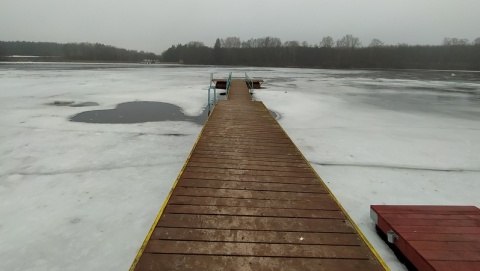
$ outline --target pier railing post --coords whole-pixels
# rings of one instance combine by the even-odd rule
[[[213,102],[213,106],[217,105],[216,104],[217,95],[216,94],[216,87],[213,88],[214,93]]]
[[[245,81],[249,89],[250,94],[253,94],[254,85],[253,78],[250,78],[246,72],[245,73]]]
[[[230,72],[228,78],[227,77],[226,88],[226,92],[228,98],[230,83],[231,85],[232,72]]]
[[[208,105],[208,115],[210,115],[211,110],[211,106],[210,91],[212,87],[213,79],[213,73],[211,73],[210,77],[210,81],[208,91],[207,103]]]
[[[208,115],[210,115],[210,113],[213,108],[216,104],[217,100],[216,89],[216,85],[212,85],[213,83],[213,73],[211,73],[210,78],[210,82],[208,90],[208,102],[207,100],[208,108]],[[212,102],[211,95],[211,91],[213,88],[213,100]]]
[[[208,107],[208,115],[209,115],[211,110],[210,99],[210,87],[208,90],[208,97],[207,101]]]

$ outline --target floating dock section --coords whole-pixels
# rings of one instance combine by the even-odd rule
[[[420,206],[398,205],[371,205],[371,216],[380,231],[387,237],[387,241],[399,250],[419,271],[469,271],[480,270],[480,209],[474,206]]]
[[[317,270],[363,270],[368,271],[385,270],[385,266],[379,259],[339,204],[262,102],[252,100],[245,80],[232,80],[227,100],[218,102],[206,123],[174,187],[132,265],[131,270],[233,270],[237,271],[248,270]]]

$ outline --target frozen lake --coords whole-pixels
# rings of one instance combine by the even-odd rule
[[[265,79],[264,88],[255,91],[254,97],[280,116],[279,122],[312,165],[392,270],[406,270],[377,235],[369,215],[369,205],[374,204],[411,204],[480,205],[480,72],[434,71],[323,70],[305,69],[202,67],[169,65],[26,63],[0,63],[0,270],[127,270],[187,157],[200,130],[205,107],[210,73],[225,77],[230,71],[236,76],[248,75]]]

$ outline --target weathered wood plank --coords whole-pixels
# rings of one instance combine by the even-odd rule
[[[271,201],[273,200],[251,199],[225,198],[207,197],[182,196],[178,195],[171,198],[168,204],[187,205],[216,206],[248,207],[269,208],[294,209],[315,210],[340,210],[339,206],[330,198],[328,198],[323,201],[319,199],[315,201],[295,200],[296,201],[288,200],[279,200]]]
[[[281,244],[245,243],[213,242],[183,241],[161,240],[151,240],[147,246],[144,252],[153,253],[180,254],[205,255],[245,256],[266,257],[287,257],[340,259],[344,258],[349,259],[354,259],[367,260],[368,258],[363,247],[357,246],[342,246],[320,245],[303,245]]]
[[[301,168],[290,171],[261,170],[256,170],[246,169],[242,170],[238,169],[220,168],[208,168],[191,166],[186,168],[185,168],[184,172],[188,172],[209,173],[217,174],[240,175],[264,176],[275,177],[307,177],[315,178],[316,176],[314,173],[305,169]]]
[[[182,177],[179,181],[177,185],[179,187],[189,187],[208,188],[231,189],[241,189],[253,191],[266,191],[289,192],[298,192],[320,194],[326,194],[328,193],[325,187],[317,184],[303,184],[269,183],[256,182],[240,181],[208,180],[202,179],[190,179]]]
[[[276,176],[260,175],[262,176],[254,175],[243,175],[220,173],[211,173],[197,172],[185,171],[182,175],[183,178],[187,178],[192,179],[194,178],[212,180],[235,181],[248,181],[255,182],[255,181],[267,183],[276,183],[299,184],[318,184],[318,179],[311,177],[305,177],[283,176]]]
[[[226,256],[198,255],[166,254],[145,254],[140,261],[136,270],[141,271],[161,270],[166,271],[190,270],[195,271],[201,270],[216,271],[267,271],[275,270],[298,271],[371,271],[383,270],[379,264],[373,261],[348,259],[329,259],[307,258],[291,258],[269,257],[248,257]]]
[[[276,217],[299,218],[315,218],[338,219],[345,219],[345,215],[341,211],[329,210],[320,210],[314,211],[310,210],[294,209],[268,208],[242,207],[220,206],[207,206],[185,205],[175,205],[171,204],[166,207],[164,213],[183,214],[197,214],[220,215],[250,216],[267,217]]]
[[[293,192],[284,192],[262,191],[232,189],[203,188],[181,187],[177,187],[173,193],[173,195],[187,196],[204,197],[229,198],[248,199],[257,199],[280,200],[298,200],[308,202],[324,202],[330,198],[328,194],[324,194],[322,195],[309,193]]]
[[[290,218],[268,217],[227,216],[225,215],[203,215],[181,214],[164,214],[157,224],[157,227],[173,227],[190,228],[213,229],[255,230],[279,231],[315,232],[319,233],[323,232],[334,233],[354,233],[353,229],[347,222],[342,220],[324,219]]]
[[[355,234],[333,233],[286,232],[264,231],[238,230],[203,229],[181,228],[159,228],[157,227],[152,235],[151,239],[176,240],[181,240],[186,241],[190,240],[199,241],[224,242],[262,243],[285,244],[294,244],[331,245],[354,246],[361,246],[362,242],[360,238]]]

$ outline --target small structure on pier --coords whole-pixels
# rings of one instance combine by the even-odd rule
[[[249,79],[251,80],[246,80],[246,85],[247,83],[248,88],[259,89],[260,89],[262,84],[263,84],[264,80],[262,79],[254,78]],[[220,78],[222,79],[217,78],[213,78],[212,81],[215,85],[217,89],[226,89],[227,87],[227,78]]]

